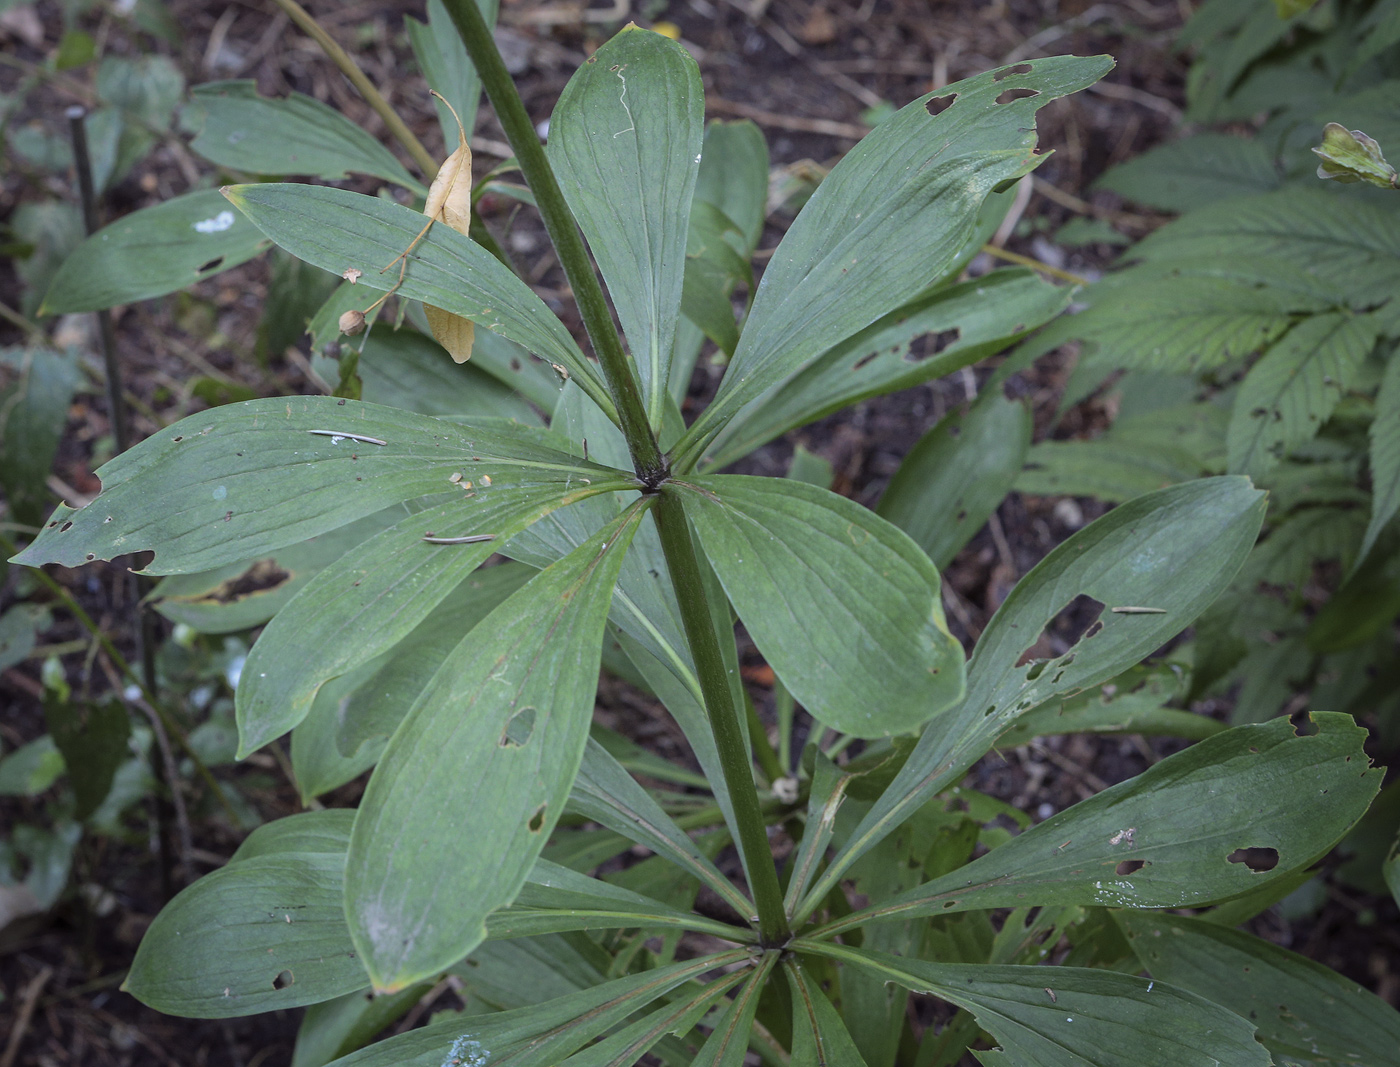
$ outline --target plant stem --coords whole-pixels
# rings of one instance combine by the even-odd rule
[[[761,943],[766,947],[783,947],[791,937],[776,869],[754,783],[753,770],[728,677],[681,499],[663,488],[653,514],[675,590],[684,628],[688,639],[734,813],[742,852],[758,916]]]
[[[1079,275],[1057,268],[1038,260],[987,243],[981,250],[994,258],[1030,268],[1079,286],[1086,286],[1091,284],[1089,280]]]
[[[666,476],[667,467],[648,422],[645,406],[606,300],[579,231],[558,184],[538,136],[475,0],[444,0],[518,161],[572,290],[616,409],[638,477],[653,488]]]
[[[325,53],[384,122],[390,132],[406,150],[429,182],[434,178],[439,168],[436,161],[359,67],[355,61],[296,0],[274,0],[277,4],[299,27],[316,41]]]

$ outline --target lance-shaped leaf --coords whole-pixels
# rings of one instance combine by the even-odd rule
[[[1263,518],[1265,497],[1242,478],[1212,478],[1164,489],[1124,504],[1060,544],[1017,585],[982,634],[968,668],[967,694],[959,708],[927,727],[909,759],[807,897],[798,915],[809,913],[848,866],[940,790],[955,782],[1018,716],[1046,702],[1109,680],[1142,660],[1191,623],[1229,585],[1253,545]],[[1029,662],[1025,656],[1049,622],[1082,594],[1107,607],[1076,645],[1054,660]]]
[[[293,92],[286,98],[277,99],[260,96],[253,80],[234,80],[202,84],[191,91],[192,104],[203,112],[203,127],[189,147],[212,163],[253,174],[314,176],[330,181],[344,179],[352,172],[372,175],[400,185],[422,195],[423,190],[386,147],[338,111],[305,94]]]
[[[473,1016],[451,1015],[433,1020],[428,1026],[394,1036],[335,1062],[334,1067],[442,1067],[455,1059],[464,1067],[552,1067],[563,1058],[669,992],[714,970],[742,962],[747,954],[741,950],[704,957],[635,974],[534,1005],[513,1010]]]
[[[844,772],[818,749],[816,753],[804,830],[796,855],[791,864],[791,875],[785,897],[785,908],[790,912],[794,909],[825,856],[825,851],[834,834],[837,815],[849,795],[849,789],[857,777],[857,772]]]
[[[721,468],[776,436],[859,401],[942,377],[999,351],[1062,311],[1069,302],[1071,289],[1047,284],[1032,272],[1018,268],[996,271],[974,280],[935,290],[894,311],[832,348],[737,416],[711,448],[706,465]]]
[[[229,186],[224,194],[272,240],[300,259],[342,276],[351,267],[362,272],[357,284],[384,291],[397,287],[396,293],[461,316],[513,340],[544,359],[563,367],[586,391],[611,411],[604,386],[561,322],[528,286],[475,242],[446,226],[433,226],[408,256],[401,286],[398,266],[381,271],[412,244],[422,228],[422,215],[391,202],[338,189],[290,184]]]
[[[213,189],[187,194],[126,216],[91,235],[70,254],[54,276],[38,314],[53,315],[97,310],[165,295],[247,261],[267,249],[272,243]]]
[[[712,1031],[691,1063],[691,1067],[743,1067],[748,1050],[748,1041],[762,990],[778,958],[779,953],[770,951],[766,953],[718,1018]]]
[[[635,506],[565,558],[545,569],[472,630],[442,666],[392,739],[370,782],[357,817],[347,865],[346,914],[366,968],[377,988],[393,989],[421,979],[469,952],[485,935],[485,916],[514,898],[562,812],[588,736],[605,622],[622,556],[645,509]]]
[[[241,757],[294,727],[309,709],[321,684],[389,649],[406,636],[491,554],[514,535],[554,509],[598,493],[626,488],[626,480],[599,477],[594,485],[571,490],[561,485],[520,484],[507,479],[521,471],[482,477],[479,464],[451,474],[466,474],[449,498],[405,519],[348,552],[316,576],[266,627],[247,659],[236,694]],[[473,543],[450,543],[462,537],[487,538]],[[529,468],[523,473],[533,482],[537,474]]]
[[[432,983],[419,983],[393,995],[375,996],[366,989],[308,1007],[297,1032],[291,1067],[321,1067],[370,1043],[375,1035],[396,1023],[432,988]]]
[[[784,968],[793,1001],[793,1037],[791,1067],[867,1067],[838,1012],[816,983],[808,975],[796,955],[784,959]]]
[[[687,996],[678,997],[675,1003],[655,1009],[643,1017],[561,1062],[557,1067],[632,1067],[668,1034],[685,1035],[721,1002],[725,993],[751,973],[744,967]],[[539,1061],[530,1060],[531,1067]]]
[[[1295,326],[1251,368],[1238,390],[1227,435],[1230,471],[1261,477],[1293,448],[1312,439],[1326,422],[1375,344],[1377,331],[1373,318],[1342,312],[1312,316]]]
[[[379,405],[309,396],[256,400],[199,413],[162,430],[98,469],[105,488],[93,504],[77,512],[60,504],[42,533],[15,561],[31,565],[53,562],[69,565],[152,549],[158,553],[145,572],[159,574],[188,573],[254,557],[304,540],[400,502],[449,490],[464,493],[463,481],[570,488],[606,474],[606,469],[548,446],[550,438],[541,431],[504,422],[455,424]]]
[[[1249,1020],[1258,1027],[1258,1037],[1280,1063],[1325,1065],[1385,1063],[1400,1049],[1400,1012],[1372,993],[1326,967],[1249,934],[1204,921],[1171,914],[1120,912],[1114,914],[1143,966],[1157,979],[1197,994]]]
[[[720,475],[677,484],[685,492],[686,511],[725,590],[756,643],[795,698],[824,725],[865,738],[911,730],[957,701],[964,687],[962,647],[947,631],[941,604],[939,575],[925,554],[900,530],[852,501],[801,482]]]
[[[557,103],[550,125],[548,152],[564,193],[605,278],[635,362],[653,423],[659,425],[681,298],[689,214],[703,140],[704,93],[696,61],[682,45],[659,34],[629,25],[595,52],[572,77]]]
[[[1316,734],[1298,736],[1286,719],[1239,727],[1201,742],[1158,763],[1144,772],[1056,815],[952,873],[828,925],[822,936],[860,925],[979,908],[1062,905],[1181,907],[1202,904],[1246,893],[1321,856],[1358,821],[1380,788],[1381,772],[1370,767],[1362,747],[1366,734],[1349,715],[1315,712]],[[1306,799],[1308,819],[1297,819],[1298,804]]]
[[[445,144],[453,144],[459,127],[457,115],[468,125],[474,120],[480,104],[481,81],[442,0],[429,0],[427,7],[427,24],[406,16],[404,23],[415,56],[430,88],[444,99],[434,99]],[[494,28],[498,14],[499,0],[480,0],[477,4],[487,25]]]
[[[742,339],[716,399],[689,430],[679,457],[689,462],[740,407],[805,366],[828,348],[917,296],[955,263],[976,223],[978,209],[990,192],[1032,170],[1044,157],[1035,154],[1035,112],[1050,101],[1094,83],[1113,66],[1110,58],[1052,57],[1001,68],[924,95],[879,126],[836,166],[806,204],[764,272]]]
[[[1031,444],[1032,421],[1028,407],[994,393],[983,398],[964,414],[951,414],[919,440],[902,463],[880,501],[876,512],[909,534],[924,549],[937,567],[945,567],[978,531],[1010,491]]]
[[[707,884],[743,916],[748,916],[751,905],[719,871],[651,797],[599,743],[589,740],[569,801],[570,809],[617,832],[665,857],[691,875]]]
[[[342,895],[344,852],[264,855],[234,863],[199,880],[183,891],[161,911],[143,939],[123,987],[143,1003],[169,1014],[200,1018],[226,1018],[320,1002],[363,988],[366,978],[345,926]]]
[[[941,964],[824,944],[819,953],[866,970],[916,992],[929,993],[974,1013],[979,1025],[998,1041],[999,1050],[973,1053],[987,1067],[1222,1067],[1270,1067],[1268,1051],[1254,1039],[1251,1023],[1205,999],[1165,983],[1107,971],[1060,967]]]

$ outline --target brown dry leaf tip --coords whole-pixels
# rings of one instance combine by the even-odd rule
[[[469,234],[472,201],[471,152],[464,128],[452,105],[437,93],[433,92],[452,112],[458,123],[460,142],[458,148],[447,157],[430,187],[423,213],[433,221],[441,221],[457,232],[465,235]],[[465,363],[470,357],[474,342],[474,325],[471,320],[425,303],[424,309],[433,336],[447,351],[456,363]]]
[[[345,312],[339,317],[338,326],[341,333],[346,335],[353,336],[358,335],[366,329],[366,317],[364,312],[354,309]]]
[[[351,284],[355,284],[363,274],[362,270],[354,267],[350,267],[345,270],[341,276],[345,280]]]

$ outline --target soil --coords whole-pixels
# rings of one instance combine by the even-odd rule
[[[1091,184],[1104,169],[1172,136],[1183,99],[1184,61],[1170,50],[1188,4],[1147,0],[1091,5],[1090,0],[620,0],[614,8],[535,0],[503,0],[500,37],[534,119],[543,121],[572,71],[622,21],[670,20],[700,60],[711,117],[749,117],[765,128],[775,166],[831,165],[860,138],[868,108],[896,104],[993,66],[1049,53],[1112,54],[1119,65],[1099,86],[1040,111],[1041,148],[1052,149],[1006,248],[1090,277],[1112,258],[1105,245],[1064,252],[1046,238],[1076,215],[1105,218],[1133,237],[1156,225]],[[171,890],[223,862],[243,833],[197,786],[189,787],[193,872],[155,845],[156,832],[125,841],[90,837],[78,850],[72,894],[51,914],[22,921],[0,933],[0,981],[6,1020],[0,1067],[159,1064],[249,1067],[289,1063],[300,1011],[220,1022],[174,1019],[146,1008],[117,989],[142,933]],[[115,315],[118,347],[141,436],[199,407],[188,384],[197,375],[264,394],[315,392],[304,350],[255,361],[257,314],[269,286],[266,263],[257,261],[196,286],[193,297],[149,301]],[[263,93],[308,92],[388,141],[382,124],[314,45],[268,0],[172,0],[166,5],[184,32],[182,46],[155,45],[178,61],[191,84],[220,78],[254,78]],[[747,472],[780,474],[798,442],[832,462],[839,492],[873,504],[910,446],[945,413],[970,399],[991,368],[967,374],[866,403],[795,432],[744,461]],[[951,624],[969,645],[1020,576],[1103,506],[1013,495],[946,571]],[[968,783],[1029,811],[1039,820],[1138,772],[1179,746],[1161,740],[1058,737],[986,758]],[[1255,932],[1318,959],[1400,1006],[1400,926],[1394,902],[1329,883],[1316,911],[1290,919],[1273,910],[1255,923]],[[423,81],[412,70],[402,18],[423,15],[420,0],[310,1],[307,6],[357,60],[435,154],[443,147]],[[1054,419],[1070,361],[1052,355],[1008,386],[1033,404],[1038,435],[1091,435],[1112,415],[1093,399]],[[71,410],[54,483],[70,499],[97,492],[94,470],[110,430],[100,395],[83,395]],[[107,220],[185,191],[204,165],[168,142],[106,197]],[[0,66],[0,92],[14,92],[54,49],[64,27],[59,3],[36,4],[37,22],[0,22],[5,51],[21,64]],[[276,746],[236,767],[220,767],[264,820],[301,810]],[[133,612],[126,581],[111,567],[52,571],[107,631],[121,634]],[[675,759],[685,754],[656,706],[621,684],[608,683],[599,709],[604,720]],[[36,658],[0,677],[1,733],[10,748],[44,732]],[[91,67],[46,80],[22,102],[18,119],[62,132],[64,107],[82,102]],[[510,246],[546,298],[570,320],[561,276],[540,234],[525,223]],[[68,181],[8,167],[0,185],[0,218],[24,201],[75,196]],[[76,652],[63,659],[75,688],[102,693],[113,677],[103,658]],[[118,21],[97,8],[76,20],[118,54],[137,50]],[[487,107],[474,133],[478,175],[492,164],[504,136]],[[0,825],[43,819],[43,802],[3,799]],[[758,707],[769,707],[771,679],[750,649],[746,664]],[[57,646],[84,636],[75,622],[59,617],[43,641]],[[711,393],[719,371],[702,363],[695,398]],[[62,325],[91,344],[90,326],[77,318]],[[0,290],[19,293],[11,266],[3,264]],[[772,249],[782,232],[777,215],[759,248]],[[12,567],[4,603],[26,591]],[[0,324],[0,343],[22,339],[8,324]],[[352,804],[358,785],[327,799]]]

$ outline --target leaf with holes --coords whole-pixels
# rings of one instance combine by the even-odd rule
[[[943,620],[938,571],[904,532],[851,501],[800,481],[721,476],[674,483],[684,494],[686,512],[726,593],[761,651],[795,698],[818,720],[833,728],[865,738],[911,730],[951,706],[963,692],[963,651]]]
[[[501,421],[452,423],[378,405],[311,396],[259,400],[217,408],[188,417],[149,438],[98,469],[104,490],[91,505],[77,512],[61,504],[36,540],[14,560],[29,565],[54,562],[68,565],[153,549],[158,553],[144,573],[189,573],[256,557],[305,540],[395,504],[429,494],[465,496],[462,481],[563,492],[607,476],[607,469],[553,448],[546,432]]]
[[[828,351],[738,415],[715,442],[706,459],[707,466],[724,467],[774,437],[865,399],[904,389],[953,373],[1000,351],[1062,311],[1069,304],[1071,289],[1049,285],[1032,272],[1018,268],[996,271],[973,280],[935,290],[890,313]]]
[[[659,426],[681,300],[689,214],[703,140],[704,92],[697,63],[682,45],[659,34],[629,25],[596,51],[573,75],[560,97],[549,129],[548,152],[568,204],[584,233],[606,281],[631,350],[650,419]]]
[[[1136,955],[1153,978],[1192,992],[1251,1021],[1258,1029],[1258,1038],[1280,1063],[1331,1065],[1388,1062],[1400,1046],[1400,1013],[1378,997],[1326,967],[1249,934],[1204,921],[1167,913],[1114,912]]]
[[[245,262],[267,249],[271,243],[255,226],[236,212],[215,190],[190,193],[125,216],[88,237],[64,261],[50,283],[38,313],[45,316],[97,310],[165,295]]]
[[[191,90],[192,106],[202,113],[202,129],[189,148],[211,162],[237,171],[276,176],[305,175],[336,182],[358,172],[382,178],[422,195],[423,186],[412,178],[391,152],[372,136],[338,112],[310,96],[296,92],[279,99],[260,96],[252,79],[206,83]]]
[[[347,864],[346,911],[357,948],[376,987],[391,990],[424,978],[470,951],[485,935],[485,916],[513,899],[561,815],[587,740],[599,664],[602,633],[621,561],[644,509],[633,508],[570,554],[541,572],[473,629],[446,660],[390,742],[371,780],[358,813]]]
[[[1381,774],[1369,764],[1362,747],[1366,734],[1348,715],[1314,713],[1315,734],[1298,736],[1287,719],[1234,728],[1161,761],[1140,775],[1074,805],[952,873],[828,925],[823,937],[856,926],[974,909],[1075,904],[1141,908],[1195,906],[1245,893],[1320,857],[1358,821],[1379,789]],[[1308,819],[1297,819],[1298,805],[1306,800]]]
[[[977,210],[989,193],[1029,172],[1044,158],[1035,154],[1035,112],[1050,101],[1098,81],[1113,65],[1110,58],[1053,57],[1004,67],[921,96],[874,130],[832,170],[807,203],[768,264],[739,345],[716,398],[686,434],[678,454],[684,471],[740,408],[807,365],[841,339],[848,337],[914,298],[955,263],[975,225]]]
[[[1242,478],[1212,478],[1164,489],[1124,504],[1063,542],[1016,586],[986,628],[968,666],[967,694],[959,708],[930,724],[895,780],[863,820],[799,910],[805,915],[826,894],[848,865],[894,829],[937,792],[955,782],[1019,716],[1056,697],[1066,697],[1109,680],[1141,661],[1187,626],[1228,587],[1254,543],[1263,518],[1266,497]],[[1082,596],[1107,608],[1075,646],[1053,659],[1031,661],[1029,657],[1048,622]]]
[[[1238,390],[1227,435],[1229,470],[1260,478],[1295,447],[1315,437],[1345,393],[1376,341],[1377,330],[1373,319],[1343,312],[1312,316],[1297,324],[1251,368]]]
[[[997,1049],[974,1054],[985,1067],[1222,1067],[1270,1067],[1270,1055],[1254,1038],[1251,1023],[1198,996],[1170,985],[1128,975],[1082,968],[940,964],[839,946],[822,946],[821,953],[917,992],[929,993],[972,1012],[980,1026],[996,1040]]]
[[[944,569],[980,529],[1010,491],[1031,444],[1032,415],[1024,403],[1006,400],[997,392],[982,397],[965,413],[950,414],[920,439],[907,454],[879,502],[876,512],[909,534],[927,553],[936,566]]]

